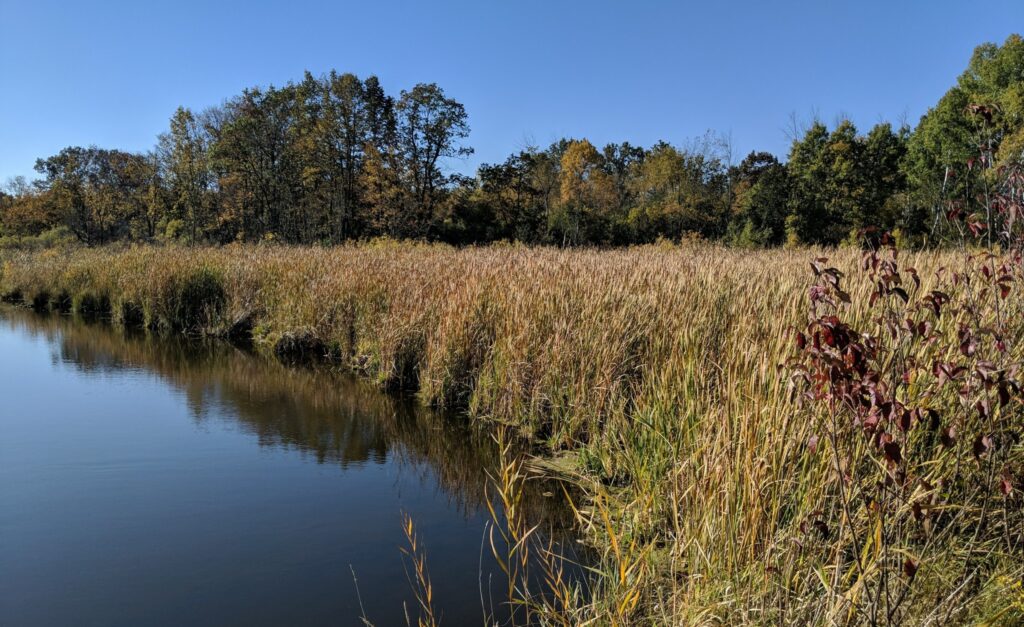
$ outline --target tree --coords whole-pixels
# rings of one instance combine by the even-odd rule
[[[179,107],[151,156],[74,147],[39,162],[40,184],[0,198],[0,221],[5,233],[33,233],[63,223],[85,243],[166,237],[190,242],[277,239],[292,243],[336,243],[378,235],[465,243],[510,239],[532,243],[572,245],[619,245],[696,235],[749,247],[799,243],[833,245],[849,241],[868,226],[896,229],[901,242],[924,243],[933,231],[992,225],[980,199],[1007,179],[1003,168],[1017,167],[1024,158],[1024,39],[1014,34],[1001,45],[980,45],[957,82],[913,130],[881,122],[862,136],[848,119],[831,130],[819,121],[795,136],[785,164],[768,153],[753,153],[733,168],[729,141],[710,133],[680,148],[661,141],[648,150],[623,141],[598,149],[588,141],[563,139],[542,150],[531,147],[494,164],[482,164],[473,179],[450,171],[450,160],[471,155],[466,109],[435,84],[419,84],[395,98],[387,94],[377,78],[332,71],[280,87],[256,87],[198,114]]]
[[[906,199],[907,181],[904,167],[910,130],[904,125],[895,131],[890,123],[880,123],[875,125],[862,141],[863,173],[864,186],[863,205],[871,214],[864,213],[859,217],[863,226],[876,226],[889,231],[897,227],[905,230],[909,216]]]
[[[428,234],[437,207],[447,187],[454,179],[443,174],[439,166],[442,159],[465,157],[471,154],[473,149],[460,144],[470,133],[464,106],[445,95],[441,88],[432,83],[416,85],[412,90],[402,92],[396,108],[397,120],[395,155],[403,170],[402,178],[409,190],[409,202],[406,208],[407,234],[416,237]]]
[[[365,163],[360,176],[360,182],[368,207],[368,226],[370,233],[398,238],[422,233],[426,226],[411,223],[409,219],[411,213],[409,209],[410,200],[408,192],[402,183],[400,170],[392,153],[383,153],[371,144],[367,145]]]
[[[793,141],[787,165],[791,183],[789,202],[789,214],[787,218],[787,243],[836,243],[846,236],[845,225],[836,224],[835,216],[830,215],[825,191],[830,173],[825,155],[829,141],[829,133],[824,124],[815,121],[802,137]]]
[[[953,203],[957,214],[963,217],[982,208],[979,192],[1000,166],[1024,159],[1024,40],[1018,35],[1010,35],[1002,45],[984,44],[976,48],[967,68],[956,83],[921,119],[908,141],[905,173],[911,190],[909,211],[918,217],[911,226],[933,230],[945,223],[944,216],[951,210],[947,203]],[[929,215],[930,219],[922,221],[921,214]]]
[[[897,199],[905,192],[906,181],[901,169],[906,150],[907,129],[896,132],[886,123],[876,125],[867,136],[858,135],[856,127],[848,120],[844,120],[830,133],[820,121],[812,125],[801,138],[794,141],[787,167],[791,183],[787,228],[789,241],[829,245],[836,245],[843,241],[858,242],[861,232],[870,227],[892,229],[901,217]]]
[[[21,175],[8,181],[0,193],[0,235],[14,235],[25,236],[37,235],[60,224],[60,216],[55,213],[55,205],[50,199],[50,193],[29,182]]]
[[[560,233],[563,245],[578,245],[588,243],[605,243],[609,231],[610,209],[615,206],[616,196],[613,179],[604,169],[604,158],[587,139],[569,142],[561,158],[560,177],[560,212],[555,215],[556,231]]]
[[[143,169],[141,173],[145,188],[143,192],[144,196],[141,200],[141,207],[135,219],[135,226],[132,233],[134,238],[150,241],[156,238],[159,234],[160,226],[164,224],[170,212],[170,208],[173,202],[170,188],[163,176],[159,154],[152,152],[145,155],[140,165]]]
[[[120,151],[95,148],[69,147],[49,158],[37,160],[35,169],[46,178],[39,184],[47,194],[49,209],[81,241],[87,245],[101,245],[130,234],[132,221],[137,218],[145,203],[150,181],[149,165],[144,156]]]
[[[559,210],[561,189],[561,160],[571,141],[565,138],[553,143],[545,150],[541,151],[531,147],[526,150],[530,185],[537,192],[541,205],[538,209],[536,243],[555,243],[557,236],[553,230],[556,212]]]
[[[296,95],[294,85],[280,89],[273,88],[245,90],[241,96],[227,103],[229,113],[209,152],[214,166],[227,180],[223,186],[238,195],[232,203],[237,207],[242,238],[253,239],[267,235],[283,237],[287,241],[302,241],[303,217],[295,201],[299,196],[300,174],[292,140],[293,109]]]
[[[368,147],[372,146],[379,151],[388,151],[394,139],[394,101],[384,94],[375,76],[363,81],[353,74],[339,74],[333,72],[318,81],[307,73],[300,96],[305,102],[297,121],[297,149],[304,162],[302,180],[310,211],[317,215],[319,238],[339,242],[359,235],[365,227],[362,211],[364,202],[360,179]]]
[[[789,199],[789,177],[785,166],[772,154],[765,152],[751,152],[733,171],[730,176],[734,189],[732,197],[732,215],[730,229],[730,238],[733,243],[745,246],[776,246],[782,244],[785,238],[785,223]]]
[[[820,191],[827,218],[822,237],[823,243],[836,244],[846,238],[856,238],[856,232],[866,226],[877,225],[876,208],[867,204],[863,143],[859,140],[856,127],[850,120],[842,120],[830,135],[820,156],[823,161],[820,165],[824,170],[824,186]]]
[[[605,172],[608,174],[615,193],[614,202],[609,208],[609,242],[615,244],[628,244],[634,239],[628,222],[629,210],[633,204],[633,188],[632,181],[639,166],[647,154],[643,148],[624,142],[607,144],[602,151]]]
[[[483,164],[478,170],[479,190],[476,196],[477,204],[487,209],[487,214],[494,223],[491,239],[507,238],[527,242],[538,242],[543,241],[547,225],[547,208],[544,188],[536,185],[545,176],[537,169],[547,166],[547,160],[533,151],[523,151],[509,157],[504,163],[495,165]],[[482,211],[478,211],[478,219],[485,219]]]
[[[723,233],[727,209],[728,174],[720,158],[710,150],[683,151],[665,142],[658,142],[635,167],[637,171],[632,183],[636,204],[629,217],[640,241],[651,241],[658,236],[677,239],[688,233],[695,233],[708,238],[717,237]]]
[[[159,173],[167,190],[166,199],[169,204],[169,218],[180,220],[183,224],[189,243],[197,243],[201,238],[210,222],[212,200],[209,194],[212,177],[208,161],[209,137],[192,112],[180,106],[171,118],[169,132],[159,135],[156,153],[159,165]],[[149,228],[155,233],[155,224]]]

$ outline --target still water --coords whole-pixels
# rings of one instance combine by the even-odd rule
[[[402,561],[402,512],[412,516],[427,551],[437,605],[447,625],[480,624],[502,587],[496,564],[483,543],[488,516],[484,503],[485,469],[495,462],[489,440],[451,418],[421,411],[351,379],[324,372],[292,369],[227,344],[129,333],[60,316],[46,316],[0,306],[0,625],[359,625],[363,614],[376,625],[404,625],[406,605],[415,624],[415,603]]]

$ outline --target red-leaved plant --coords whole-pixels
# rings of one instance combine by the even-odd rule
[[[1020,564],[1024,556],[1024,522],[1020,494],[1024,463],[1022,394],[1024,322],[1021,293],[1022,257],[1016,235],[1021,211],[1021,169],[1013,168],[987,193],[985,213],[961,217],[968,229],[1002,245],[971,253],[964,246],[963,263],[922,278],[913,267],[903,265],[893,239],[886,233],[865,233],[866,248],[860,269],[870,279],[870,290],[855,302],[844,288],[844,274],[823,258],[814,260],[808,326],[795,332],[796,356],[789,365],[805,408],[816,421],[816,432],[807,445],[809,455],[827,454],[832,481],[824,505],[802,528],[824,540],[830,574],[819,577],[832,596],[830,622],[902,623],[912,604],[915,620],[949,623],[977,593],[998,564]]]

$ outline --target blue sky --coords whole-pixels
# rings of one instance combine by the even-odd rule
[[[390,94],[420,82],[436,82],[468,109],[475,155],[454,168],[468,173],[480,163],[500,161],[529,142],[543,146],[562,136],[587,137],[598,144],[626,140],[647,146],[660,139],[681,144],[709,129],[731,135],[737,156],[758,148],[784,155],[789,143],[785,131],[792,113],[806,119],[815,113],[828,123],[845,114],[864,129],[881,119],[916,121],[953,83],[979,42],[1002,42],[1011,32],[1024,30],[1024,1],[990,0],[984,3],[934,1],[762,2],[573,2],[553,0],[438,2],[213,2],[56,2],[48,0],[0,0],[0,182],[13,175],[31,175],[34,160],[70,145],[95,145],[141,151],[150,149],[178,104],[202,110],[252,85],[278,84],[332,69],[378,75]]]

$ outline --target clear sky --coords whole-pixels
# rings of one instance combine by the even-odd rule
[[[13,175],[31,175],[35,158],[54,154],[66,145],[94,145],[141,151],[151,148],[177,105],[203,109],[254,85],[280,84],[331,69],[378,75],[390,94],[420,82],[436,82],[468,109],[475,155],[455,168],[469,173],[481,162],[496,162],[529,143],[544,146],[561,136],[588,137],[596,144],[624,140],[647,146],[660,139],[681,144],[709,129],[731,135],[737,155],[759,148],[784,155],[789,145],[785,130],[793,113],[805,119],[815,114],[828,123],[844,114],[864,129],[881,119],[913,122],[951,86],[977,44],[1024,30],[1024,0],[950,1],[665,2],[539,1],[390,2],[381,0],[320,2],[118,1],[0,0],[0,182]]]

